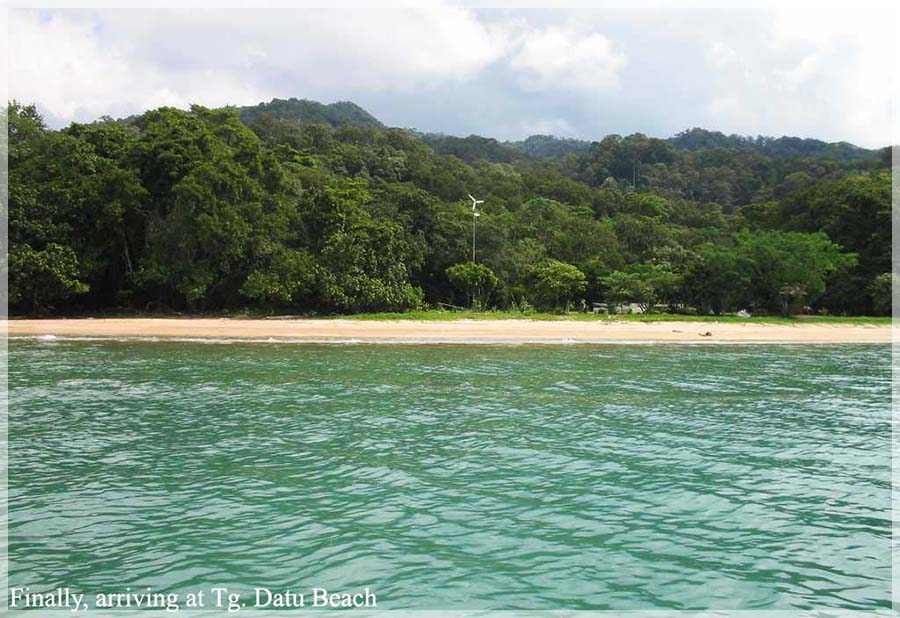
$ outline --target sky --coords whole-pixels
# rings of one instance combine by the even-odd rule
[[[435,0],[416,3],[415,9],[153,9],[113,10],[17,9],[9,12],[9,96],[17,101],[36,104],[50,126],[59,127],[108,115],[122,117],[165,105],[247,105],[278,98],[296,97],[328,102],[350,99],[389,125],[457,135],[477,134],[505,140],[543,134],[594,140],[612,133],[667,137],[694,126],[746,135],[792,135],[878,147],[892,142],[890,106],[896,62],[892,15],[882,9],[856,4],[844,10],[821,8],[703,9],[489,9]]]

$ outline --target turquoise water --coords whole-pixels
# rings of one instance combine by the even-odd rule
[[[249,593],[254,588],[351,591],[368,587],[377,594],[377,608],[691,609],[889,608],[890,564],[890,350],[888,346],[523,346],[519,347],[248,345],[13,340],[10,349],[10,585],[45,591],[63,585],[88,593],[129,587],[182,592],[222,585]]]

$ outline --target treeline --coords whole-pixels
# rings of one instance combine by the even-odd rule
[[[359,106],[349,101],[343,101],[325,105],[316,101],[292,98],[284,100],[275,98],[271,102],[238,108],[240,119],[246,123],[252,122],[264,114],[270,116],[293,119],[299,122],[327,124],[336,127],[348,125],[365,127],[384,128],[383,124],[376,118]]]
[[[791,137],[774,138],[762,136],[752,137],[732,135],[695,128],[664,140],[646,140],[659,148],[669,151],[669,160],[679,156],[677,151],[734,150],[760,155],[770,159],[830,159],[836,161],[850,161],[851,166],[869,167],[890,158],[890,150],[886,148],[878,150],[865,149],[845,142],[829,143],[820,140]],[[543,135],[533,135],[521,141],[504,142],[478,136],[463,138],[438,134],[426,134],[422,137],[441,154],[455,154],[469,160],[484,158],[492,160],[513,160],[522,156],[533,158],[562,158],[568,155],[584,156],[597,146],[597,142]],[[609,136],[608,146],[619,140],[619,136]],[[631,140],[646,141],[645,136],[633,135]],[[632,158],[631,162],[642,163],[640,158]],[[361,120],[351,124],[364,124]]]
[[[829,143],[815,139],[792,137],[780,137],[727,135],[717,131],[711,131],[698,128],[692,128],[666,140],[676,148],[690,150],[729,149],[749,150],[769,157],[780,158],[812,157],[838,159],[864,159],[882,156],[886,152],[866,149],[845,142]]]
[[[819,312],[866,315],[890,310],[890,176],[885,159],[778,159],[739,149],[680,151],[665,141],[639,135],[606,137],[585,152],[545,158],[503,153],[494,140],[466,138],[453,143],[457,151],[447,155],[439,142],[406,130],[310,122],[262,110],[242,122],[239,109],[158,109],[124,121],[107,120],[50,131],[32,106],[9,105],[10,309],[15,313],[70,313],[111,310],[176,311],[263,310],[317,313],[399,311],[442,303],[511,309],[583,307],[593,302],[631,303],[691,312],[792,312],[807,306]],[[470,264],[473,220],[467,192],[485,200],[477,226],[477,265]]]
[[[890,167],[890,150],[868,151],[845,145],[872,155],[864,158],[815,156],[796,157],[766,156],[750,148],[738,147],[699,149],[679,149],[669,140],[650,138],[640,134],[627,136],[610,135],[585,147],[587,143],[543,136],[533,136],[522,142],[507,143],[479,136],[459,137],[426,134],[423,138],[438,154],[453,155],[471,164],[481,160],[503,163],[515,163],[527,158],[542,159],[567,177],[593,187],[611,183],[623,189],[631,188],[673,199],[717,203],[729,214],[742,205],[779,199],[791,193],[810,187],[819,180],[841,178],[850,172],[871,171]],[[836,148],[842,144],[817,143]],[[830,149],[822,147],[817,152],[828,153]]]

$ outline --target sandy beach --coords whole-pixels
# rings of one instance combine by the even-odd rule
[[[337,341],[443,343],[537,343],[574,342],[578,343],[631,342],[737,343],[890,343],[892,328],[886,325],[828,324],[777,324],[690,322],[560,321],[504,320],[413,321],[409,320],[379,321],[328,319],[135,318],[93,319],[74,319],[11,320],[5,323],[10,336],[102,337],[133,338],[236,338],[253,340],[280,339],[296,341]]]

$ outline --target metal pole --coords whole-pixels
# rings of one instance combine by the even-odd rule
[[[475,227],[476,215],[474,207],[473,209],[473,213],[472,236],[472,261],[474,264],[476,260],[475,239]]]

